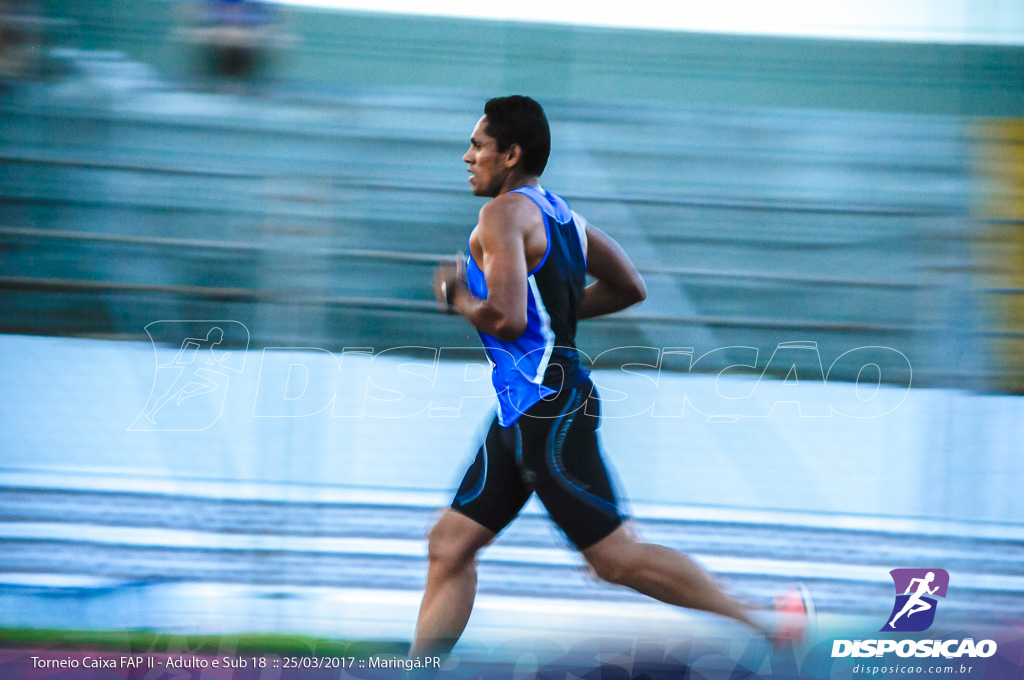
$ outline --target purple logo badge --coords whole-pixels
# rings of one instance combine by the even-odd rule
[[[894,607],[881,631],[920,632],[928,629],[933,624],[938,600],[931,596],[946,597],[949,580],[948,572],[942,569],[895,569],[889,572],[895,584],[896,595]]]

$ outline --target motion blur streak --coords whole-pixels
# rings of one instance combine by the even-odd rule
[[[986,285],[985,309],[993,318],[994,331],[989,342],[995,363],[1001,375],[997,380],[997,388],[1011,393],[1024,394],[1024,266],[1024,119],[995,119],[979,123],[977,130],[980,173],[984,188],[979,194],[980,212],[984,225],[976,246],[980,257],[979,277]]]

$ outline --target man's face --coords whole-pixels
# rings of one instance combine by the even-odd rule
[[[477,123],[472,133],[470,147],[463,157],[463,161],[467,164],[471,176],[469,180],[474,194],[478,196],[494,197],[498,195],[499,191],[511,168],[508,165],[510,161],[508,150],[503,153],[498,151],[496,140],[486,133],[487,120],[485,115]]]

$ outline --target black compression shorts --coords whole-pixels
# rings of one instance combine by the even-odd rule
[[[623,521],[608,471],[600,455],[597,431],[600,422],[599,397],[589,379],[572,389],[564,389],[548,400],[542,400],[529,409],[510,427],[502,427],[495,418],[475,459],[467,471],[451,507],[497,534],[512,521],[535,490],[553,520],[579,550],[584,550],[612,533]]]

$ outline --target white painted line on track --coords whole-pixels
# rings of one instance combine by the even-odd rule
[[[242,534],[155,528],[125,527],[66,523],[0,522],[0,539],[22,539],[56,541],[83,541],[95,544],[138,547],[207,550],[249,550],[283,552],[310,552],[335,555],[388,557],[426,559],[426,543],[422,540],[292,536],[284,534]],[[758,575],[797,579],[831,579],[890,585],[889,567],[710,555],[697,553],[692,556],[713,572],[730,575]],[[563,567],[584,566],[579,554],[563,549],[495,545],[483,551],[481,561]],[[1024,592],[1024,577],[1015,575],[957,573],[956,580],[958,587],[1001,591]]]

